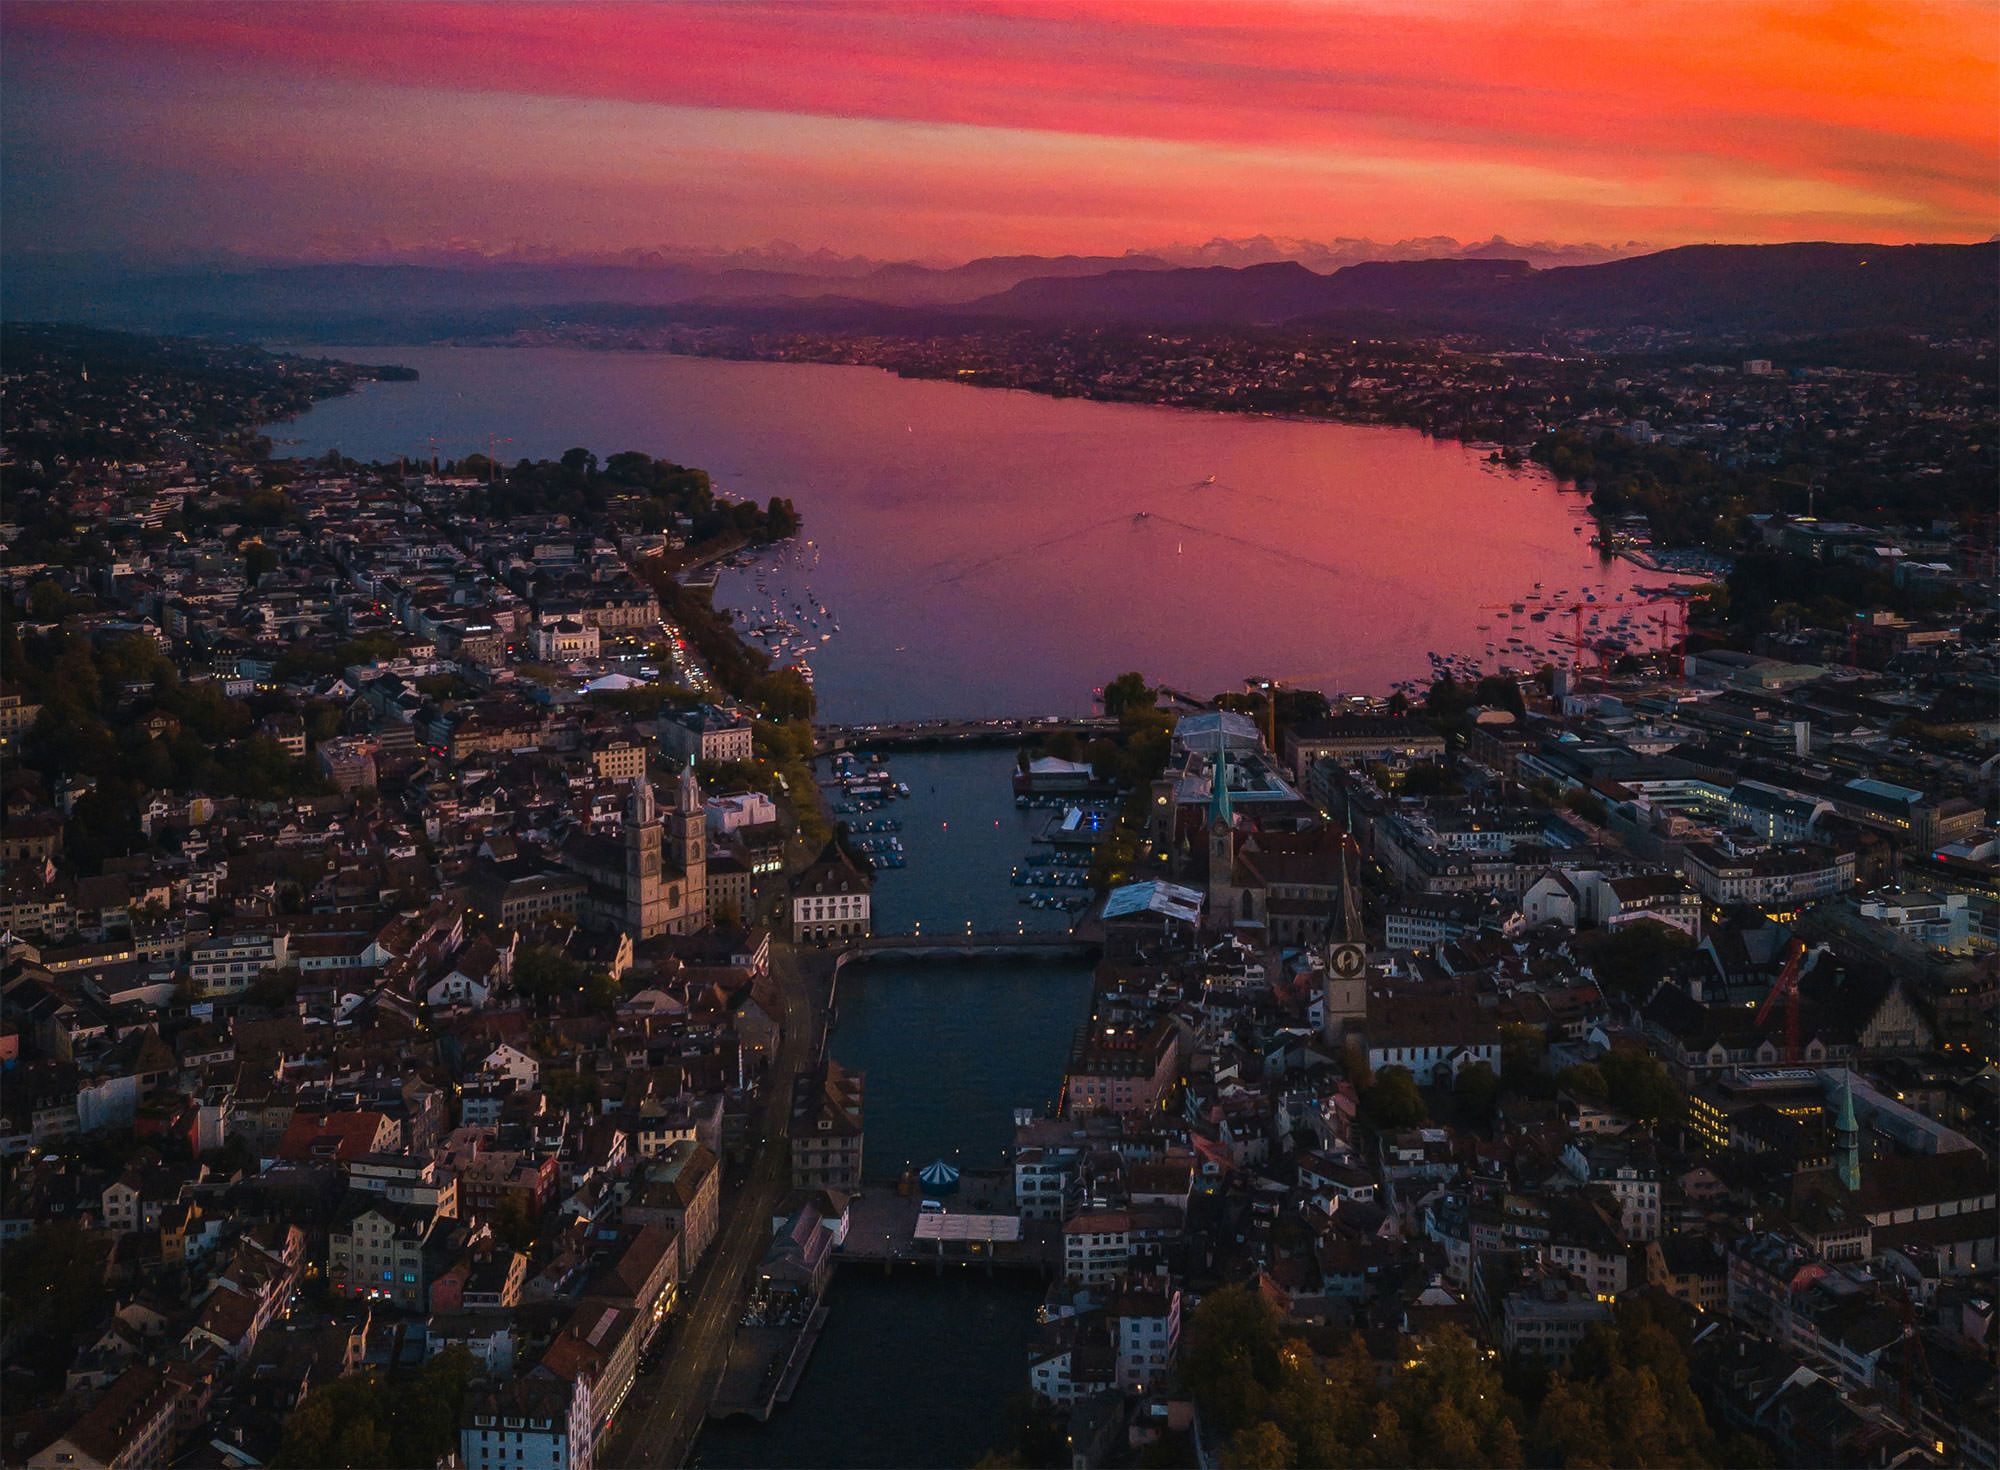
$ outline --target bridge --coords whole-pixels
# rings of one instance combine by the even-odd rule
[[[1090,957],[1102,948],[1100,941],[1072,932],[944,932],[932,935],[872,935],[849,942],[840,957],[842,963],[863,960],[898,960],[1065,959]]]
[[[1085,739],[1116,733],[1120,725],[1116,718],[1100,717],[1067,718],[1050,716],[989,719],[937,719],[869,725],[820,725],[815,727],[817,749],[822,754],[851,749],[902,750],[1015,746],[1067,731]]]

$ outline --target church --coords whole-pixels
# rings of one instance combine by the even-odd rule
[[[601,931],[621,930],[636,940],[695,933],[710,921],[706,871],[707,844],[705,814],[691,763],[682,770],[671,812],[661,813],[650,779],[637,778],[617,837],[582,831],[572,832],[554,850],[557,864],[587,881],[588,890],[576,916],[583,928]]]

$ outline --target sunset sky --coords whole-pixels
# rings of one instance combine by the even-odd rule
[[[1487,238],[1660,246],[1699,241],[1987,239],[2000,224],[2000,4],[1474,0],[1373,0],[1348,4],[807,4],[528,6],[485,4],[0,5],[6,248],[107,250],[167,258],[216,250],[317,260],[436,248],[599,255],[637,248],[732,249],[776,240],[873,256],[956,260],[992,252],[1105,252],[1247,235]]]

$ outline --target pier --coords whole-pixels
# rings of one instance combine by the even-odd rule
[[[1058,1222],[1041,1220],[1021,1221],[1014,1211],[1009,1177],[1006,1200],[980,1201],[957,1196],[947,1199],[944,1213],[923,1213],[918,1195],[902,1195],[894,1184],[870,1184],[850,1201],[848,1233],[838,1258],[844,1265],[874,1267],[885,1275],[910,1266],[941,1274],[947,1266],[995,1270],[1032,1270],[1045,1276],[1060,1273],[1063,1265],[1063,1243]]]

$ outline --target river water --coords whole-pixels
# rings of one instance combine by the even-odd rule
[[[1497,624],[1483,606],[1518,601],[1536,585],[1613,597],[1644,575],[1591,549],[1583,504],[1539,469],[1503,470],[1469,447],[1402,430],[1099,403],[898,377],[878,369],[546,348],[313,348],[328,356],[405,362],[421,371],[418,383],[371,383],[272,430],[280,453],[341,452],[365,460],[496,451],[502,459],[633,449],[709,470],[719,491],[759,499],[790,496],[805,519],[799,566],[725,574],[717,601],[769,622],[774,599],[821,622],[807,632],[824,717],[835,721],[1088,712],[1092,690],[1127,669],[1208,695],[1255,675],[1368,693],[1427,674],[1426,652],[1482,654]]]
[[[905,1270],[886,1280],[866,1267],[842,1267],[829,1294],[829,1324],[793,1400],[764,1425],[741,1420],[707,1426],[697,1442],[694,1464],[707,1467],[964,1466],[1011,1441],[1010,1401],[1026,1390],[1026,1349],[1043,1283],[1037,1277]],[[852,964],[841,972],[830,1051],[841,1064],[867,1073],[864,1172],[878,1180],[941,1158],[974,1170],[1004,1167],[1017,1106],[1043,1111],[1056,1101],[1074,1028],[1088,1018],[1090,967],[1072,963]],[[1014,808],[1009,781],[1015,752],[994,750],[889,756],[892,773],[912,794],[868,815],[898,820],[908,866],[878,873],[874,895],[878,931],[890,932],[1067,928],[1067,915],[1023,907],[1009,878],[1051,813]]]

